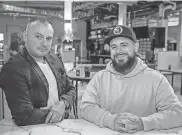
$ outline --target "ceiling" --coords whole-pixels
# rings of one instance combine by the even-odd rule
[[[61,11],[59,10],[63,11],[64,9],[64,2],[62,1],[0,1],[0,4],[7,4],[17,6],[29,8],[33,8],[47,10],[54,10]],[[96,2],[92,1],[94,2],[90,2],[84,1],[86,2],[73,2],[73,7],[74,11],[80,10],[84,10],[96,7],[100,5],[102,5],[106,3],[117,3],[113,1],[107,2],[109,1],[101,2],[103,1]],[[127,4],[130,5],[134,4],[132,3],[137,3],[135,2],[122,2]]]
[[[158,16],[159,9],[159,5],[163,3],[165,6],[169,4],[167,1],[158,1],[148,2],[144,1],[141,1],[137,2],[138,3],[131,5],[133,6],[128,6],[127,11],[133,13],[132,18],[134,18],[134,13],[136,18],[139,17],[137,18],[142,17],[153,16],[158,17],[154,15],[156,15],[156,12]],[[182,1],[169,1],[171,2],[175,2],[176,4],[176,10],[172,11],[174,10],[167,10],[167,12],[165,12],[169,15],[171,14],[175,16],[177,12],[179,12],[182,8]]]
[[[63,13],[64,11],[64,2],[62,1],[0,1],[0,5],[5,4],[21,7],[28,8],[32,8],[40,10],[48,10]],[[128,5],[127,10],[127,12],[131,12],[132,13],[131,16],[132,18],[153,15],[159,11],[159,4],[163,3],[163,1],[154,1],[150,2],[144,1],[132,1],[128,2],[123,2],[126,3]],[[95,9],[102,5],[106,4],[112,4],[113,2],[114,1],[107,2],[109,1],[106,1],[102,2],[73,2],[73,13],[82,12],[84,13],[89,11],[93,9],[93,8]],[[182,5],[182,1],[177,1],[177,6]],[[171,10],[170,12],[172,12]]]
[[[60,1],[0,1],[0,4],[7,4],[17,6],[29,8],[43,9],[46,10],[46,9],[49,10],[64,10],[64,2]]]

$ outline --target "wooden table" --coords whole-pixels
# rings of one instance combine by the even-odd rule
[[[171,84],[173,88],[173,82],[175,73],[176,74],[180,74],[181,76],[181,90],[180,95],[182,95],[182,69],[170,69],[172,70],[166,69],[159,69],[160,72],[167,72],[171,73],[172,77],[172,79]]]
[[[5,119],[1,121],[0,122],[0,134],[3,135],[130,135],[130,134],[116,132],[107,128],[101,128],[89,122],[82,119],[66,119],[61,122],[52,124],[43,124],[27,126],[21,126],[19,127],[14,124],[13,120],[9,119]],[[151,131],[148,132],[140,131],[131,135],[180,135],[182,134],[182,127],[178,127],[180,128],[169,129],[171,130]]]
[[[67,72],[67,74],[70,80],[72,80],[73,83],[75,80],[76,84],[75,82],[76,86],[75,84],[76,92],[76,102],[75,103],[76,105],[75,112],[76,110],[75,114],[76,118],[77,118],[77,107],[78,93],[78,81],[83,82],[89,82],[95,74],[97,72],[92,72],[90,73],[90,77],[86,77],[76,76],[76,72],[74,71],[69,71],[71,72]]]

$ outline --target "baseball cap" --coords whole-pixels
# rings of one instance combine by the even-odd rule
[[[133,30],[129,27],[121,25],[119,25],[115,27],[109,31],[109,37],[105,39],[105,43],[110,44],[110,41],[114,38],[119,37],[123,37],[128,38],[135,42],[136,43],[137,42],[136,35]]]

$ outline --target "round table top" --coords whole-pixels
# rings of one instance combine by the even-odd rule
[[[85,135],[125,135],[125,133],[120,133],[112,130],[108,128],[101,128],[98,126],[88,121],[81,119],[65,119],[61,122],[49,124],[42,124],[34,125],[22,126],[20,127],[14,124],[14,121],[8,119],[4,119],[0,121],[0,134],[3,135],[31,135],[29,134],[36,135],[41,135],[39,134],[48,135],[52,135],[50,134],[59,135],[78,135],[76,134]],[[135,134],[142,135],[181,135],[182,133],[182,127],[177,127],[179,128],[174,128],[167,130],[162,130],[160,131],[156,130],[152,130],[147,132],[141,131],[139,131]]]

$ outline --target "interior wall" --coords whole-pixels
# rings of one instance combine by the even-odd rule
[[[6,16],[0,16],[0,31],[4,31],[2,32],[6,33],[6,27],[7,25],[14,26],[19,26],[23,29],[25,29],[26,26],[28,22],[28,17],[16,17],[14,20],[14,17]],[[64,25],[61,20],[52,19],[50,20],[53,25],[54,25],[55,31],[55,36],[60,36],[64,35]],[[6,41],[7,43],[9,42],[7,41]]]
[[[73,31],[75,38],[81,39],[82,43],[81,51],[82,53],[82,58],[85,59],[86,59],[87,55],[86,46],[86,39],[87,33],[86,35],[86,30],[87,26],[86,28],[86,22],[84,21],[74,21],[72,22],[73,30]]]
[[[7,25],[8,26],[11,26],[20,27],[20,29],[25,29],[25,27],[28,22],[28,18],[26,17],[17,17],[15,20],[14,17],[6,16],[0,16],[0,32],[3,33],[4,33],[5,42],[4,55],[7,57],[6,55],[9,54],[9,46],[10,42],[8,36],[8,31],[11,33],[11,31],[16,31],[15,28],[12,27],[8,30]],[[82,47],[83,57],[85,56],[86,58],[86,22],[84,21],[73,21],[73,31],[76,39],[77,38],[78,38],[82,40]],[[58,36],[63,36],[64,34],[64,25],[62,21],[57,19],[52,19],[51,21],[55,28],[55,37]],[[178,43],[177,38],[178,33],[179,29],[179,26],[171,26],[169,27],[168,28],[168,38],[174,38]],[[179,43],[176,44],[179,45]]]

